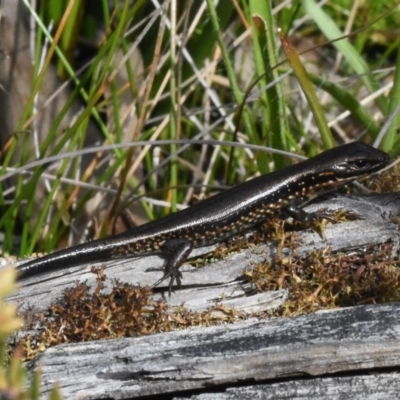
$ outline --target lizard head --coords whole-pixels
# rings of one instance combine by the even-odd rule
[[[322,158],[322,164],[324,164],[326,173],[330,174],[338,181],[349,181],[378,171],[384,167],[389,163],[390,159],[388,154],[367,144],[359,142],[355,142],[349,144],[343,145],[324,152],[317,156]]]

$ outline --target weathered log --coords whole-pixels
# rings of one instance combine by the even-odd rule
[[[400,302],[383,305],[355,307],[291,318],[185,330],[134,338],[64,345],[48,349],[37,361],[36,366],[41,366],[44,382],[43,393],[47,394],[57,381],[65,397],[69,399],[89,399],[106,398],[113,399],[136,398],[147,395],[176,394],[197,390],[220,391],[235,386],[239,383],[250,387],[258,382],[263,382],[262,392],[277,395],[264,398],[289,398],[288,393],[301,393],[300,383],[285,394],[269,384],[286,378],[295,383],[298,378],[323,376],[347,372],[360,375],[363,380],[377,368],[376,381],[379,377],[379,372],[387,368],[400,370]],[[394,378],[385,382],[391,386],[380,387],[380,393],[392,394],[400,385]],[[314,382],[321,399],[331,399],[329,392],[323,393],[325,385],[324,380]]]

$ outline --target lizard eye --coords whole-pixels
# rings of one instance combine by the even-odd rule
[[[351,169],[360,170],[366,169],[370,167],[371,163],[367,160],[358,159],[360,160],[355,160],[348,164]]]

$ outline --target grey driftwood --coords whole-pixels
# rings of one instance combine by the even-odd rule
[[[323,399],[342,398],[340,393],[350,393],[352,398],[368,399],[376,393],[382,398],[392,398],[398,387],[397,371],[400,365],[400,303],[351,308],[286,319],[267,320],[160,334],[144,337],[65,345],[47,349],[34,366],[41,366],[45,383],[43,390],[44,396],[56,381],[67,399],[129,398],[170,393],[179,397],[195,391],[193,398],[243,398],[247,392],[251,398],[260,393],[262,398],[319,398]],[[189,309],[200,310],[212,305],[217,301],[245,312],[260,311],[278,307],[286,300],[287,292],[283,291],[244,297],[242,271],[274,255],[277,251],[272,243],[266,243],[196,269],[188,265],[183,268],[183,287],[176,290],[168,301],[171,305],[185,303]],[[307,211],[345,209],[358,215],[360,219],[326,227],[326,241],[312,231],[301,232],[295,249],[284,249],[283,253],[289,254],[294,250],[301,256],[316,248],[343,252],[389,241],[394,243],[392,257],[397,258],[399,238],[398,223],[391,218],[400,214],[400,194],[357,197],[336,195],[307,207]],[[90,266],[82,266],[33,278],[24,282],[11,300],[22,306],[32,304],[42,310],[59,297],[62,290],[78,280],[94,285],[95,277],[90,272]],[[149,267],[161,266],[163,262],[159,257],[150,256],[124,261],[105,261],[107,276],[132,283],[151,284],[160,277],[160,272],[146,271]],[[351,384],[363,388],[359,398]],[[298,378],[313,377],[303,384]]]
[[[343,398],[343,389],[354,399],[369,398],[398,399],[400,355],[400,303],[382,305],[357,307],[285,319],[279,319],[171,332],[143,337],[65,345],[48,349],[36,362],[36,366],[41,366],[44,380],[43,390],[46,395],[57,381],[66,399],[123,399],[164,394],[187,395],[188,391],[213,391],[212,399],[232,398],[243,399],[244,391],[262,394],[255,398],[277,399],[314,398],[326,399]],[[358,393],[349,387],[355,379],[345,373],[355,375],[364,391]],[[301,378],[309,379],[303,386]],[[397,372],[381,374],[386,370]]]

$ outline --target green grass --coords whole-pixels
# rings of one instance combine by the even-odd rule
[[[18,124],[10,128],[8,141],[3,140],[2,180],[10,183],[2,188],[0,228],[5,234],[3,251],[26,255],[34,251],[50,251],[66,244],[110,234],[122,221],[141,221],[158,218],[191,203],[194,198],[211,195],[219,187],[225,187],[290,164],[292,160],[270,149],[311,156],[328,147],[352,140],[375,141],[383,125],[399,104],[399,39],[395,33],[400,12],[394,1],[353,9],[353,2],[343,0],[320,8],[313,0],[293,1],[283,8],[271,9],[270,2],[248,1],[221,1],[216,8],[213,2],[163,2],[161,9],[146,1],[119,1],[117,8],[109,8],[109,1],[77,2],[69,9],[67,1],[53,2],[45,9],[29,10],[37,25],[30,94],[24,103],[19,103],[20,117]],[[52,69],[70,83],[70,91],[43,131],[38,128],[61,87],[62,80],[50,91],[46,102],[38,103],[37,96],[49,82],[48,73]],[[381,147],[396,156],[399,146],[397,135],[400,118],[397,114],[382,139]],[[81,158],[65,156],[82,148],[92,148],[92,156],[81,167]],[[85,142],[86,132],[94,126],[103,150]],[[258,145],[259,149],[232,146],[220,142],[230,141]],[[283,51],[277,32],[281,28],[283,40],[291,44],[289,54]],[[95,195],[105,195],[97,210],[89,202]],[[55,169],[47,158],[56,156],[59,160]],[[37,159],[42,160],[40,165],[23,169]],[[94,49],[89,57],[84,58],[89,43]],[[131,143],[131,147],[121,148],[113,144]],[[160,146],[160,140],[177,140]],[[204,140],[203,144],[191,144],[191,140]],[[135,146],[138,141],[148,141],[146,145]],[[21,239],[16,247],[16,236]],[[347,116],[335,119],[346,112]]]

